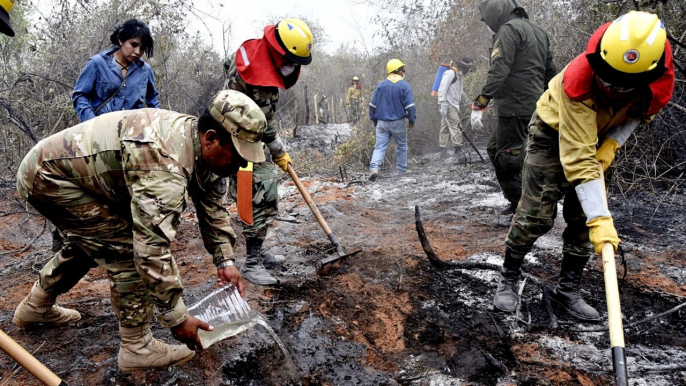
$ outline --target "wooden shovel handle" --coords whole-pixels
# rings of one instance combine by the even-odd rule
[[[616,270],[614,248],[611,243],[605,242],[602,248],[602,258],[608,317],[610,340],[615,378],[617,385],[622,386],[628,385],[627,367],[625,353],[625,347],[621,309]],[[599,161],[598,165],[603,188],[605,190],[603,166]]]
[[[51,386],[67,386],[61,379],[11,338],[0,329],[0,349],[6,353],[15,361],[23,367],[33,375],[40,381],[46,385]]]
[[[332,232],[326,221],[324,219],[311,197],[302,183],[298,177],[290,164],[287,164],[287,171],[290,176],[304,199],[315,217],[320,225],[323,229],[327,236],[333,233]]]
[[[607,304],[608,308],[608,318],[610,334],[610,339],[611,347],[624,346],[623,326],[621,312],[620,301],[616,271],[614,248],[608,241],[603,245],[602,252],[602,257]],[[598,166],[601,180],[603,184],[603,188],[605,191],[603,164],[598,161]]]

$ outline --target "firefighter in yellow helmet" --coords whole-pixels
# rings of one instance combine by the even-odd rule
[[[514,311],[518,302],[517,283],[521,276],[521,267],[524,256],[531,251],[534,242],[552,228],[557,211],[557,202],[564,199],[563,214],[567,226],[563,234],[562,262],[559,280],[550,297],[577,319],[588,321],[600,321],[599,313],[581,297],[580,286],[583,269],[594,252],[600,253],[604,244],[609,242],[616,249],[620,241],[605,196],[604,183],[600,178],[599,161],[605,170],[612,162],[617,151],[641,122],[649,122],[671,99],[675,83],[671,50],[663,23],[654,14],[632,11],[601,27],[591,36],[586,50],[549,82],[549,87],[538,100],[529,128],[529,143],[524,163],[522,193],[506,241],[506,250],[501,279],[494,300],[494,307],[507,312]]]
[[[346,98],[346,106],[350,113],[351,120],[354,122],[358,121],[360,116],[361,106],[362,90],[361,92],[362,87],[359,81],[359,76],[354,76],[348,88]]]
[[[237,52],[228,58],[224,64],[227,74],[224,88],[239,91],[247,95],[260,106],[267,119],[267,128],[262,139],[273,161],[285,172],[292,161],[277,131],[274,121],[276,106],[279,99],[279,89],[288,89],[295,85],[299,77],[302,66],[310,64],[312,60],[313,36],[305,21],[297,19],[285,19],[274,25],[265,26],[263,38],[249,40],[242,43]],[[264,162],[253,165],[253,225],[243,225],[243,234],[246,240],[246,259],[241,269],[243,277],[254,284],[261,285],[274,285],[278,283],[277,279],[271,276],[267,269],[276,267],[284,261],[284,256],[271,254],[263,246],[269,224],[273,222],[278,212],[277,172],[272,162]],[[235,178],[231,177],[230,192],[235,199],[239,187]]]
[[[9,15],[14,5],[14,0],[0,0],[0,32],[8,36],[13,37],[16,35],[12,27]]]

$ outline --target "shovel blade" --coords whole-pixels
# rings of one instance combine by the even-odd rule
[[[355,250],[324,258],[319,263],[318,273],[322,276],[326,276],[330,273],[332,268],[337,268],[340,266],[340,262],[347,257],[355,255],[361,252],[362,250],[361,248],[355,249]]]

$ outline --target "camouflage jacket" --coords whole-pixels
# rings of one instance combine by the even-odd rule
[[[215,265],[232,257],[236,237],[231,226],[228,212],[221,203],[226,192],[226,180],[211,173],[202,165],[196,117],[159,109],[140,109],[105,114],[48,137],[37,144],[24,159],[17,175],[17,189],[24,198],[41,192],[33,192],[33,180],[39,170],[58,180],[67,180],[79,186],[84,193],[107,202],[130,204],[133,221],[133,240],[134,260],[155,304],[162,315],[158,320],[167,327],[176,325],[185,319],[187,312],[181,298],[183,289],[169,246],[175,238],[181,215],[189,197],[193,199],[205,247],[212,254]]]
[[[280,138],[274,125],[274,119],[276,110],[276,106],[279,99],[279,91],[278,87],[269,87],[253,86],[246,83],[238,73],[235,60],[235,53],[225,61],[224,65],[227,76],[224,85],[224,89],[236,90],[245,94],[253,100],[260,108],[265,115],[267,122],[267,127],[263,135],[262,140],[268,147],[272,156],[277,156],[281,155],[285,152],[285,148]]]

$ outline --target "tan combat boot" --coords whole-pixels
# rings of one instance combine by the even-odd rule
[[[77,321],[82,319],[78,311],[65,308],[55,305],[56,297],[47,293],[39,285],[36,281],[29,294],[21,302],[16,309],[13,319],[13,323],[20,328],[28,328],[36,324],[51,325],[61,325]]]
[[[182,364],[192,359],[196,353],[184,345],[169,345],[155,339],[152,335],[149,324],[136,327],[120,327],[121,342],[118,357],[118,364],[120,369],[126,371],[156,367],[166,367],[174,365]]]

